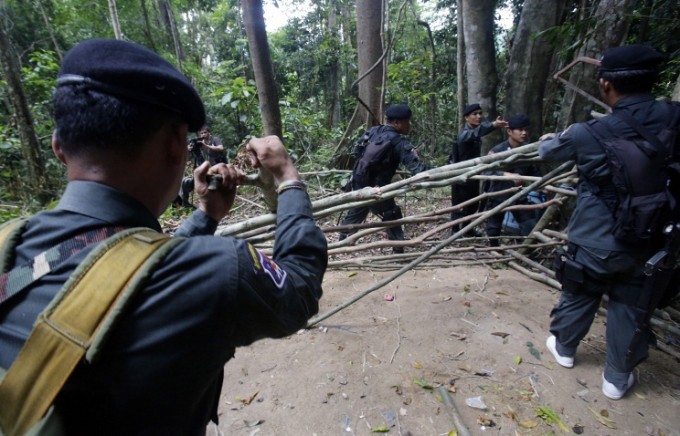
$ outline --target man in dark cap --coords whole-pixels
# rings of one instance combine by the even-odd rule
[[[524,145],[528,137],[529,118],[523,114],[508,117],[506,130],[507,140],[493,147],[488,154],[501,152]],[[527,210],[512,210],[511,213],[519,226],[519,233],[524,236],[528,235],[536,223],[538,216],[535,211]],[[495,171],[488,174],[510,177],[519,176],[538,176],[539,172],[534,165],[524,163],[520,164],[512,164],[501,171]],[[490,246],[498,246],[503,223],[504,213],[498,213],[488,218],[486,222],[486,232]],[[497,180],[491,180],[484,184],[488,187],[485,191],[491,193],[505,190],[524,184],[520,178],[513,181]],[[486,203],[486,210],[490,210],[497,206],[513,194],[490,197]]]
[[[62,434],[204,434],[210,418],[216,421],[224,364],[233,357],[236,346],[244,346],[264,337],[282,337],[298,331],[318,309],[322,280],[327,262],[327,241],[312,219],[311,205],[305,186],[279,138],[254,138],[246,145],[254,165],[270,172],[279,187],[276,239],[273,261],[246,242],[229,237],[213,237],[219,222],[229,213],[243,174],[231,165],[202,163],[194,172],[199,207],[180,227],[174,237],[182,237],[153,269],[112,327],[97,361],[80,361],[54,402],[54,409],[64,428]],[[78,44],[65,55],[58,77],[54,100],[55,131],[51,145],[57,157],[66,165],[69,183],[58,205],[29,219],[11,259],[20,266],[65,241],[79,241],[83,235],[100,229],[142,227],[162,232],[157,219],[176,196],[188,157],[187,131],[196,131],[205,123],[204,105],[190,82],[168,62],[150,50],[129,42],[96,38]],[[93,246],[88,246],[0,305],[0,368],[10,368],[40,312],[50,302]],[[222,176],[216,190],[208,190],[208,177]],[[108,286],[101,282],[92,292]]]
[[[408,105],[395,105],[388,108],[386,112],[386,124],[373,127],[363,134],[355,146],[353,152],[356,161],[353,170],[351,185],[353,190],[374,186],[378,187],[389,184],[394,176],[400,164],[404,165],[412,175],[430,169],[430,166],[420,161],[413,146],[404,135],[408,134],[410,130],[410,119],[413,113]],[[370,210],[384,221],[398,220],[403,217],[400,208],[392,198],[370,206],[351,208],[341,225],[346,226],[363,223]],[[386,228],[387,237],[391,240],[401,241],[405,239],[402,225]],[[339,240],[343,240],[357,231],[340,232]],[[392,250],[396,253],[403,253],[403,246],[395,246]]]
[[[540,156],[547,160],[576,162],[579,178],[577,203],[568,225],[569,243],[566,266],[562,271],[563,283],[560,300],[551,313],[552,320],[546,345],[558,364],[570,369],[574,364],[578,345],[587,333],[599,307],[603,293],[609,294],[606,333],[606,361],[602,378],[602,391],[605,396],[614,400],[622,398],[635,382],[633,369],[648,356],[648,331],[635,341],[637,299],[643,291],[645,279],[644,264],[656,250],[648,244],[641,242],[633,244],[625,243],[615,237],[613,213],[608,203],[616,192],[603,146],[595,136],[595,132],[604,131],[609,139],[624,138],[639,141],[643,140],[633,124],[639,125],[639,129],[655,136],[670,123],[674,112],[672,105],[657,101],[651,93],[664,57],[651,47],[643,45],[631,45],[605,50],[598,73],[599,88],[603,101],[612,107],[613,113],[602,118],[572,125],[562,133],[543,135],[539,150]]]
[[[484,120],[481,106],[477,103],[466,106],[463,112],[465,123],[463,129],[458,135],[457,140],[453,145],[449,163],[455,163],[480,157],[481,149],[481,138],[497,128],[507,127],[507,122],[500,117],[492,122]],[[451,186],[451,206],[456,206],[479,195],[479,182],[475,180],[469,180],[462,183],[458,183]],[[451,220],[458,220],[476,212],[478,204],[472,204],[451,213]],[[466,224],[462,223],[452,227],[452,234],[461,229]],[[479,236],[478,232],[474,231],[475,236]]]

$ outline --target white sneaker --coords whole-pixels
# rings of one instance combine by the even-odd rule
[[[618,389],[616,386],[609,382],[605,379],[604,372],[602,375],[602,391],[604,395],[608,398],[613,400],[617,400],[621,399],[632,386],[634,384],[635,378],[632,372],[631,372],[628,379],[628,383],[626,385],[623,390]]]
[[[568,368],[572,368],[574,365],[574,358],[572,357],[561,356],[558,352],[556,348],[556,338],[553,334],[552,336],[548,337],[546,341],[546,346],[553,356],[559,365]]]

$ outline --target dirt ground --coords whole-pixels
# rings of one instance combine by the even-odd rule
[[[680,435],[680,363],[667,354],[651,349],[650,358],[636,369],[636,385],[622,401],[610,401],[601,393],[601,375],[604,359],[604,330],[606,319],[599,318],[578,350],[574,369],[559,367],[545,347],[550,311],[559,296],[555,291],[510,269],[493,269],[484,265],[411,271],[312,328],[282,340],[264,340],[237,350],[236,357],[226,365],[224,386],[220,403],[220,425],[208,427],[208,435],[367,435],[379,432],[395,435],[455,435],[453,418],[439,387],[443,387],[472,435],[539,435],[572,433],[590,435]],[[356,295],[391,272],[349,271],[330,271],[325,275],[321,314]],[[478,396],[486,406],[483,410],[466,405],[466,400]],[[559,422],[548,417],[553,412]]]

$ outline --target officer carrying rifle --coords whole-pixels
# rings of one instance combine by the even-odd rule
[[[606,361],[602,377],[602,392],[609,399],[620,400],[635,383],[633,369],[648,357],[648,347],[655,339],[648,327],[652,312],[666,296],[675,294],[677,287],[673,288],[679,241],[677,225],[672,220],[678,208],[675,193],[680,192],[677,188],[677,142],[680,119],[680,104],[657,101],[651,93],[665,57],[648,45],[629,45],[606,50],[601,60],[582,60],[598,66],[598,83],[603,102],[612,109],[612,113],[604,117],[571,126],[561,133],[544,135],[538,151],[543,159],[559,161],[575,161],[579,177],[577,204],[568,224],[568,250],[556,256],[556,274],[562,285],[561,298],[551,313],[552,320],[546,345],[559,365],[568,368],[574,367],[577,347],[588,332],[604,294],[609,296],[606,331]]]

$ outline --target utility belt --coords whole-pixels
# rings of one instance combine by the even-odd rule
[[[562,291],[573,293],[578,293],[584,290],[585,276],[584,266],[575,260],[575,256],[577,248],[574,244],[569,244],[567,250],[561,248],[556,251],[553,263],[553,268],[555,272],[557,281],[561,283],[562,287]]]

